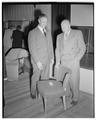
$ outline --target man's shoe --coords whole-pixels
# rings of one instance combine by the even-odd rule
[[[36,95],[31,93],[31,95],[32,99],[36,99]]]
[[[77,101],[72,101],[71,104],[73,105],[75,105],[79,102]]]

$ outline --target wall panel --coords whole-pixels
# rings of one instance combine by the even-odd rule
[[[71,7],[71,24],[75,26],[93,26],[93,9],[94,11],[93,6],[94,8],[93,4],[72,4]]]
[[[34,18],[34,6],[31,4],[6,4],[4,5],[3,6],[3,21],[14,20],[25,20],[23,19],[29,20],[33,20]]]

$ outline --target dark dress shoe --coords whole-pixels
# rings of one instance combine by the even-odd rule
[[[71,104],[73,105],[75,105],[79,102],[77,101],[72,101]]]
[[[36,99],[36,95],[35,94],[31,94],[32,99]]]

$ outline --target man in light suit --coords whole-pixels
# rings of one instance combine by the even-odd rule
[[[50,77],[49,74],[50,64],[53,64],[54,62],[53,46],[52,41],[51,32],[49,32],[46,26],[47,26],[47,19],[46,15],[42,14],[43,15],[40,15],[38,19],[38,23],[39,23],[37,27],[31,31],[29,33],[28,37],[28,41],[29,51],[31,55],[31,62],[33,66],[33,74],[31,80],[31,92],[32,98],[36,98],[36,83],[39,79],[41,76],[41,79],[48,79]]]
[[[80,73],[80,61],[84,54],[86,50],[85,44],[83,38],[82,32],[79,30],[75,30],[71,29],[70,24],[71,23],[67,20],[63,20],[61,23],[61,25],[62,33],[57,36],[56,51],[55,49],[56,59],[56,64],[55,69],[59,69],[59,65],[60,67],[61,65],[70,69],[72,73],[71,74],[69,82],[70,87],[72,94],[72,99],[71,104],[73,105],[77,104],[79,97],[79,89]]]

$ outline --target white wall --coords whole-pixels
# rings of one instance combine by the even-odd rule
[[[88,93],[93,94],[93,70],[83,69],[85,68],[80,68],[80,90]]]
[[[71,7],[71,24],[77,26],[93,26],[93,5],[89,5],[81,4],[82,5],[78,4],[72,4]]]
[[[71,25],[76,26],[93,26],[93,5],[85,4],[72,4],[71,7]],[[80,68],[80,90],[88,93],[93,94],[93,70],[83,69],[85,68]]]

